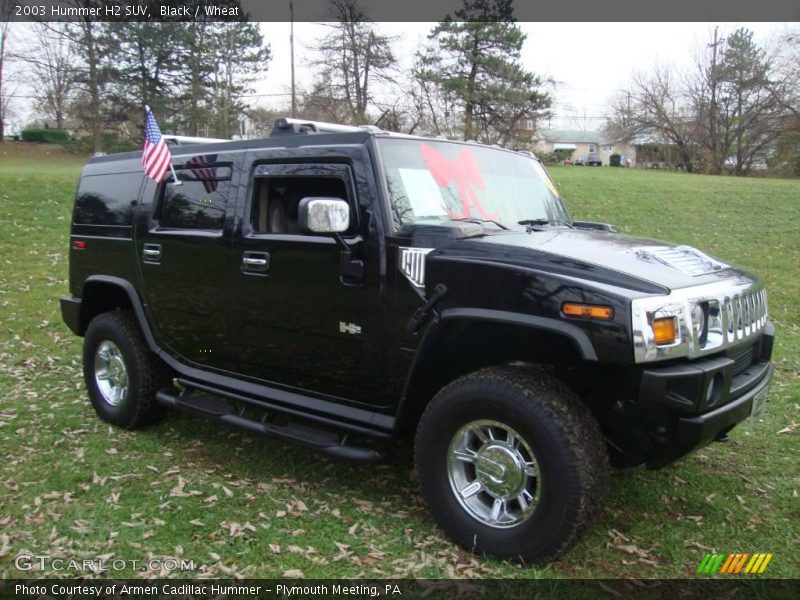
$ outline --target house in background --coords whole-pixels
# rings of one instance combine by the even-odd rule
[[[629,159],[631,166],[636,166],[636,147],[629,142],[621,140],[612,140],[602,132],[571,130],[539,130],[534,150],[538,154],[548,154],[557,151],[572,151],[570,161],[592,154],[598,156],[605,166],[609,165],[611,155],[619,154],[621,158],[621,164],[625,165]]]

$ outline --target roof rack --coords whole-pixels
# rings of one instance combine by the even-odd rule
[[[367,131],[373,133],[381,130],[373,126],[355,126],[324,122],[313,121],[291,118],[280,118],[275,121],[271,134],[271,136],[317,133],[350,133]]]
[[[185,136],[166,134],[162,134],[166,144],[176,146],[217,143],[232,141],[229,139]]]

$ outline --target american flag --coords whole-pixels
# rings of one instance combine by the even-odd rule
[[[206,193],[211,193],[217,190],[218,185],[217,176],[217,170],[214,165],[217,159],[217,154],[210,154],[208,155],[196,155],[186,163],[186,166],[191,168],[193,173],[197,180],[202,182]]]
[[[171,164],[171,155],[152,112],[148,106],[145,107],[144,140],[142,162],[144,173],[151,178],[157,183],[160,183]]]

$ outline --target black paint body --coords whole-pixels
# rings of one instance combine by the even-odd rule
[[[220,230],[166,229],[159,224],[165,187],[143,176],[139,152],[93,159],[84,168],[78,192],[71,242],[85,242],[85,248],[70,250],[70,296],[61,300],[64,320],[80,336],[96,313],[122,306],[135,311],[150,347],[186,382],[242,397],[293,416],[375,436],[399,435],[412,430],[420,411],[442,385],[473,369],[514,361],[545,363],[580,394],[599,419],[618,464],[663,466],[728,429],[744,417],[753,394],[769,382],[772,326],[754,341],[752,371],[730,397],[730,410],[704,411],[692,386],[710,373],[734,369],[732,351],[697,361],[679,360],[646,365],[634,363],[630,300],[742,274],[737,270],[691,278],[667,266],[637,259],[630,248],[643,242],[608,231],[553,227],[516,232],[456,221],[450,226],[397,226],[384,188],[375,133],[303,135],[179,148],[172,153],[179,178],[193,158],[224,169],[230,179],[214,183],[214,194],[224,190],[224,217]],[[345,189],[351,209],[351,228],[340,237],[258,230],[259,189],[271,178],[321,178]],[[435,248],[427,255],[425,289],[415,289],[398,269],[400,247]],[[560,312],[565,301],[611,306],[615,314],[610,322],[569,319]],[[414,333],[408,330],[409,321],[440,284],[447,290]],[[678,384],[696,405],[693,411],[669,405]],[[268,265],[253,270],[242,261],[248,257],[264,258]]]

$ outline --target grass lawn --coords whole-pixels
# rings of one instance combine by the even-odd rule
[[[22,550],[61,557],[135,559],[178,557],[195,561],[195,572],[173,572],[173,576],[197,576],[418,577],[691,577],[706,552],[774,552],[766,576],[799,578],[798,442],[800,425],[800,181],[726,178],[608,168],[554,168],[552,172],[574,217],[615,223],[626,232],[691,244],[762,274],[769,288],[770,311],[779,335],[775,351],[777,373],[764,422],[737,428],[728,444],[714,444],[664,470],[616,472],[607,508],[596,528],[562,560],[543,568],[528,568],[466,554],[448,542],[433,524],[417,492],[408,445],[386,464],[359,466],[336,462],[276,441],[230,430],[185,414],[172,413],[160,425],[140,432],[120,432],[96,419],[84,391],[79,360],[81,344],[62,324],[57,298],[67,291],[67,252],[70,211],[81,160],[65,155],[8,156],[0,147],[0,499],[0,577],[20,576],[12,561]]]

